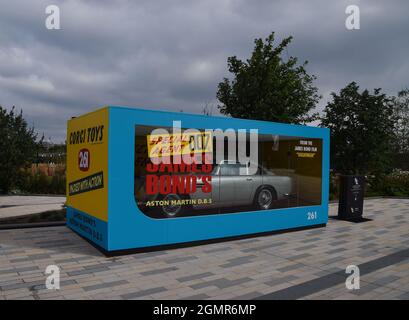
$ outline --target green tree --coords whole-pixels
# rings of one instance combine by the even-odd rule
[[[40,142],[37,142],[37,134],[34,133],[34,128],[29,128],[21,110],[20,113],[16,113],[14,107],[9,111],[8,111],[0,106],[0,190],[6,193],[21,182],[20,180],[24,178],[24,173],[22,169],[31,164],[37,153]]]
[[[309,122],[315,119],[318,114],[310,114],[321,97],[317,94],[318,90],[313,84],[316,77],[307,73],[304,67],[308,64],[307,60],[301,65],[297,65],[297,58],[291,56],[286,60],[281,56],[291,41],[292,37],[285,38],[278,46],[274,46],[274,31],[265,40],[255,39],[255,47],[251,57],[245,63],[234,56],[228,58],[228,68],[235,78],[231,81],[226,78],[218,85],[217,99],[222,103],[218,106],[221,113],[238,118],[254,119],[288,123],[302,123]]]
[[[395,127],[397,153],[409,153],[409,89],[406,89],[399,92],[398,95],[394,100],[394,110],[396,118]]]
[[[336,172],[344,174],[383,174],[391,169],[393,149],[394,133],[394,124],[395,120],[394,116],[392,99],[381,92],[381,89],[374,89],[372,94],[367,90],[359,93],[359,87],[355,82],[351,82],[337,94],[332,92],[332,99],[325,108],[322,120],[322,126],[327,127],[331,130],[331,144],[330,148],[331,162],[331,166]]]

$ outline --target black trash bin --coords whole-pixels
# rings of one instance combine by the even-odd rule
[[[340,179],[340,192],[339,197],[338,218],[343,220],[354,221],[360,221],[364,220],[363,217],[364,188],[365,188],[365,177],[361,176],[351,175],[343,175],[339,177]]]

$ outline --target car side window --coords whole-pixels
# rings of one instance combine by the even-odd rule
[[[236,176],[240,175],[240,168],[244,168],[247,166],[240,164],[221,164],[220,167],[220,175],[225,176]]]

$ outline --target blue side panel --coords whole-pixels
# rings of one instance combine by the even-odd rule
[[[219,238],[308,226],[327,223],[328,219],[329,155],[329,130],[321,128],[227,118],[142,110],[128,108],[110,107],[109,134],[109,188],[109,199],[108,203],[109,217],[108,251],[139,248]],[[262,211],[246,212],[197,216],[169,219],[154,219],[145,215],[139,210],[134,197],[135,129],[135,125],[146,125],[172,127],[172,120],[181,120],[183,128],[219,128],[223,130],[228,128],[257,129],[259,133],[306,137],[323,139],[322,188],[322,201],[320,206],[309,206]]]
[[[323,144],[322,175],[322,202],[321,206],[326,212],[325,219],[325,223],[329,222],[328,221],[329,199],[329,191],[330,157],[329,158],[330,151],[330,130],[327,128],[320,128],[321,132],[322,132]]]
[[[83,212],[71,207],[67,207],[67,212],[66,216],[67,222],[67,226],[84,237],[90,240],[99,246],[108,251],[108,226],[106,222],[96,218]]]

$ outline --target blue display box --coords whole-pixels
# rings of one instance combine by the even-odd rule
[[[91,113],[69,120],[67,134],[67,226],[99,247],[106,253],[119,253],[129,250],[154,250],[168,247],[229,239],[246,236],[320,226],[325,226],[328,220],[329,172],[329,129],[315,127],[181,113],[155,111],[124,107],[109,106]],[[238,160],[215,158],[218,142],[229,148],[228,139],[217,140],[216,128],[223,134],[229,132],[245,132],[246,141],[241,145],[251,151],[251,144],[257,143],[257,163],[243,163]],[[180,146],[180,155],[187,154],[192,157],[208,155],[209,167],[183,172],[185,167],[176,165],[155,171],[149,166],[160,157],[176,158]],[[175,125],[175,120],[181,129],[180,135],[169,132]],[[247,140],[250,132],[257,132],[257,142]],[[236,150],[240,148],[241,140],[237,137]],[[169,134],[157,132],[157,128],[167,130]],[[195,133],[186,133],[192,128],[197,129]],[[257,171],[251,173],[251,166]],[[205,140],[210,144],[204,146]]]

